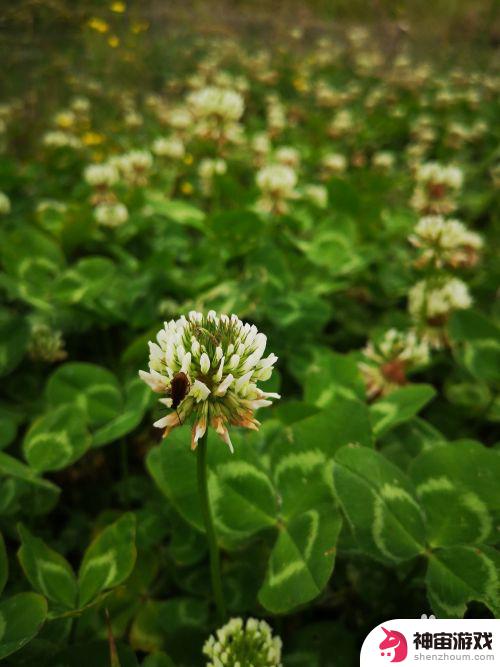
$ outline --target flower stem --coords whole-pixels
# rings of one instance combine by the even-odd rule
[[[226,619],[226,608],[222,588],[222,584],[220,564],[220,556],[215,533],[208,492],[207,475],[207,431],[202,438],[198,441],[197,452],[197,470],[198,488],[199,496],[209,550],[211,578],[213,592],[215,600],[219,621],[222,622]]]

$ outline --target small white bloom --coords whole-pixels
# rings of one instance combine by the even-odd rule
[[[279,637],[273,637],[272,629],[266,622],[251,618],[247,619],[246,623],[240,618],[233,618],[206,641],[203,648],[203,652],[209,660],[205,667],[281,667],[282,642]]]
[[[211,86],[194,92],[189,95],[187,99],[189,105],[192,110],[194,115],[200,118],[209,117],[215,117],[219,118],[223,121],[238,121],[241,117],[244,111],[244,102],[242,97],[237,91]]]
[[[4,192],[0,191],[0,214],[3,215],[10,213],[11,209],[11,203],[9,198]]]
[[[119,177],[118,171],[114,165],[110,164],[97,164],[93,165],[90,165],[85,168],[84,175],[85,181],[90,185],[94,187],[109,187],[113,185],[118,181]]]
[[[324,156],[321,163],[323,170],[326,175],[335,174],[339,174],[345,172],[347,165],[347,160],[345,156],[341,154],[337,153],[331,153]]]
[[[126,206],[119,202],[114,203],[102,203],[96,206],[94,210],[94,216],[98,224],[109,227],[117,227],[125,223],[128,219],[128,211]]]
[[[167,138],[163,137],[159,137],[153,142],[152,149],[153,153],[158,156],[170,158],[175,160],[179,160],[183,158],[185,154],[185,149],[184,142],[178,137],[173,136]]]

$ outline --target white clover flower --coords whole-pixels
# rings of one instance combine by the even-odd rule
[[[119,179],[119,174],[117,168],[112,164],[95,164],[86,166],[84,173],[84,178],[87,183],[93,187],[97,187],[100,188],[113,186]]]
[[[312,203],[319,208],[326,208],[328,204],[328,192],[325,186],[314,184],[308,184],[303,189],[303,193],[304,197]]]
[[[300,164],[300,154],[298,150],[292,147],[288,146],[282,146],[276,150],[275,154],[275,158],[278,163],[287,166],[294,168],[298,168]]]
[[[125,179],[132,184],[137,185],[145,185],[147,182],[147,176],[153,164],[153,158],[150,152],[145,150],[134,150],[125,154],[114,157],[109,162],[119,169]]]
[[[198,173],[201,179],[212,179],[216,175],[224,175],[227,171],[227,165],[226,161],[220,158],[204,158],[200,163],[198,167]]]
[[[393,153],[386,151],[381,151],[374,154],[372,158],[372,164],[375,168],[383,170],[389,170],[394,166],[395,158]]]
[[[323,156],[321,163],[323,171],[326,175],[335,174],[339,174],[345,172],[347,165],[347,160],[345,156],[341,154],[337,153],[331,153]]]
[[[187,108],[183,107],[178,107],[171,110],[167,115],[166,120],[169,126],[176,130],[182,131],[186,130],[192,126],[193,122],[193,117],[191,113]]]
[[[140,371],[139,375],[154,391],[167,396],[159,401],[174,411],[154,423],[156,427],[165,429],[164,438],[174,428],[182,424],[191,415],[195,416],[192,432],[192,449],[196,446],[210,424],[233,451],[227,427],[233,425],[257,430],[260,424],[254,417],[254,410],[271,405],[270,398],[281,398],[278,394],[265,392],[257,387],[257,382],[269,379],[277,357],[273,354],[263,357],[267,340],[265,335],[259,332],[255,326],[241,321],[234,315],[218,315],[212,310],[206,316],[192,310],[188,315],[165,323],[164,328],[159,331],[155,342],[150,342],[149,372]]]
[[[135,110],[128,110],[124,117],[124,122],[127,127],[132,128],[137,128],[143,125],[144,120],[142,115]]]
[[[214,86],[210,86],[189,94],[187,101],[193,112],[198,118],[213,117],[217,117],[224,121],[238,121],[244,113],[244,104],[243,97],[236,91]]]
[[[333,120],[328,127],[328,134],[333,138],[338,138],[350,133],[354,127],[354,121],[351,112],[348,110],[344,109],[337,112]]]
[[[268,154],[271,150],[272,146],[269,138],[267,134],[263,132],[259,132],[252,137],[251,144],[252,149],[256,154],[260,156],[264,156]]]
[[[257,203],[257,207],[264,212],[282,214],[287,211],[287,201],[298,197],[295,187],[297,183],[297,173],[290,167],[278,164],[265,166],[257,172],[256,178],[256,182],[263,195]]]
[[[246,623],[240,618],[233,618],[208,639],[203,648],[203,652],[209,659],[205,667],[281,667],[282,640],[278,637],[273,637],[271,628],[265,621],[252,618],[247,619]]]
[[[457,190],[461,188],[463,183],[463,173],[460,168],[452,166],[444,166],[435,162],[422,164],[417,170],[416,181],[436,186],[441,185],[449,187],[451,189]]]
[[[87,113],[90,109],[91,105],[89,99],[82,96],[79,96],[74,98],[71,102],[71,108],[75,113],[82,114]]]
[[[444,214],[451,213],[456,207],[456,203],[453,197],[462,187],[463,179],[463,173],[458,167],[450,166],[444,166],[435,162],[429,162],[418,166],[415,175],[416,181],[416,185],[411,202],[412,207],[419,212],[426,213]]]
[[[293,169],[284,165],[270,165],[260,169],[256,176],[256,182],[258,186],[264,193],[281,198],[287,198],[293,196],[295,187],[297,183],[297,174]]]
[[[153,142],[152,149],[153,153],[158,156],[179,160],[183,158],[185,154],[185,146],[183,141],[178,137],[173,136],[171,137],[159,137]]]
[[[46,146],[52,148],[72,148],[76,149],[82,147],[82,143],[77,137],[67,132],[57,130],[55,131],[50,131],[45,134],[42,139],[42,143]]]
[[[420,339],[414,331],[402,332],[395,329],[389,329],[379,341],[374,342],[370,341],[363,350],[363,361],[358,365],[366,385],[368,397],[372,399],[389,394],[399,387],[407,383],[407,375],[416,369],[427,364],[429,360],[429,346],[426,340]]]
[[[412,287],[409,293],[409,313],[417,321],[426,321],[431,324],[443,324],[453,311],[469,308],[473,304],[467,284],[457,278],[447,278],[436,286],[426,280],[422,280]]]
[[[0,215],[5,215],[11,212],[11,203],[9,198],[4,192],[0,191]]]
[[[117,202],[104,202],[97,205],[94,210],[94,216],[98,224],[109,227],[117,227],[123,224],[127,221],[129,216],[127,208],[123,203]]]
[[[417,266],[422,267],[433,261],[435,266],[439,268],[445,265],[449,265],[453,267],[466,266],[471,266],[477,262],[479,252],[483,245],[482,237],[478,234],[469,230],[461,221],[454,219],[447,220],[437,214],[421,218],[409,238],[412,245],[421,250],[422,254],[417,262]]]
[[[275,95],[268,96],[267,115],[267,124],[269,132],[274,136],[282,132],[287,125],[287,121],[285,109],[280,99]]]

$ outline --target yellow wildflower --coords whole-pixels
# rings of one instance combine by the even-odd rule
[[[118,0],[117,0],[110,5],[110,10],[116,13],[120,14],[125,12],[126,11],[126,7],[125,3]]]
[[[103,135],[95,132],[89,131],[84,134],[82,138],[83,143],[87,146],[93,146],[98,145],[104,142],[105,138]]]
[[[92,29],[102,34],[109,32],[109,26],[107,22],[100,18],[96,17],[92,17],[88,22],[88,26]]]

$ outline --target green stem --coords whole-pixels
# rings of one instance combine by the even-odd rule
[[[204,436],[198,441],[197,452],[197,470],[198,488],[199,496],[209,550],[211,579],[213,592],[217,609],[218,619],[221,623],[225,621],[226,617],[226,608],[222,588],[222,584],[220,564],[220,556],[215,533],[208,492],[207,475],[207,431]]]

